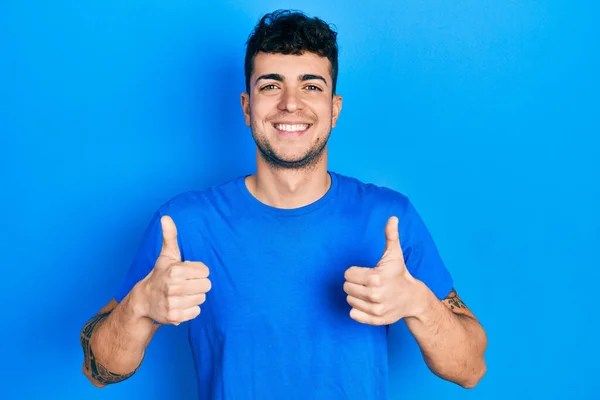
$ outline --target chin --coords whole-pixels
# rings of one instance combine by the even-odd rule
[[[308,169],[317,165],[322,158],[322,153],[317,154],[308,152],[310,153],[299,155],[289,155],[275,154],[266,161],[271,165],[275,167],[293,170],[297,170]]]
[[[278,169],[304,169],[312,167],[322,159],[327,142],[326,140],[320,143],[320,139],[311,146],[307,143],[303,146],[298,143],[280,143],[276,140],[270,140],[262,136],[257,135],[255,131],[252,131],[257,147],[263,158],[269,165]]]

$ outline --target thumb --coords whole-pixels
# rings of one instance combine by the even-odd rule
[[[162,234],[163,242],[161,252],[160,254],[176,260],[181,262],[181,255],[178,244],[177,239],[177,229],[175,224],[171,217],[166,215],[160,219],[162,230]]]
[[[385,228],[386,244],[384,256],[398,256],[403,257],[400,241],[398,227],[399,221],[397,217],[393,216],[389,218]]]

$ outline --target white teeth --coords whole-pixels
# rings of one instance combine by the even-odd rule
[[[284,131],[291,132],[303,131],[307,129],[309,125],[307,124],[297,124],[293,125],[287,124],[277,124],[275,125],[276,129]]]

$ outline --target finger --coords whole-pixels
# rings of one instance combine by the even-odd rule
[[[371,287],[367,286],[360,285],[349,282],[345,282],[343,286],[345,293],[356,298],[358,298],[368,302],[375,303],[382,303],[383,299],[380,292]]]
[[[347,300],[348,304],[357,309],[365,313],[375,317],[379,317],[383,316],[384,312],[384,304],[377,304],[373,303],[351,296],[347,296]]]
[[[187,321],[188,321],[195,318],[200,314],[201,310],[199,306],[197,304],[186,309],[182,310],[182,322]]]
[[[176,279],[198,279],[207,278],[210,272],[208,267],[202,262],[185,261],[171,266],[171,269],[169,277]]]
[[[206,300],[206,293],[200,293],[193,295],[186,295],[180,296],[173,298],[172,303],[172,307],[180,309],[185,309],[203,304]]]
[[[164,290],[164,294],[169,298],[181,296],[193,295],[210,292],[212,285],[211,281],[207,278],[200,279],[192,279],[178,280],[170,282],[165,286]]]
[[[393,216],[388,219],[385,229],[386,243],[384,255],[402,255],[402,251],[400,241],[398,227],[399,219],[395,216]]]
[[[162,235],[163,241],[161,252],[160,254],[168,257],[181,262],[181,255],[178,244],[177,237],[177,229],[175,224],[171,217],[167,215],[160,218],[162,231]]]
[[[204,293],[208,293],[211,289],[212,285],[211,281],[207,278],[201,279],[188,279],[181,283],[181,287],[182,293],[180,294],[187,295],[195,295]]]
[[[208,267],[202,262],[186,262],[185,265],[186,279],[200,279],[209,277],[210,271]]]
[[[197,305],[180,310],[174,315],[173,319],[168,322],[176,326],[183,322],[185,322],[195,318],[200,314],[200,307]]]
[[[376,326],[384,325],[382,324],[378,318],[364,312],[358,309],[354,308],[353,307],[350,311],[350,317],[356,321],[360,323]]]
[[[372,272],[371,268],[360,267],[354,266],[349,268],[345,272],[344,276],[346,281],[349,282],[361,285],[368,285],[370,281],[369,278]]]

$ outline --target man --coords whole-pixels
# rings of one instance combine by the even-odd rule
[[[282,10],[263,17],[248,40],[245,62],[246,92],[240,96],[245,120],[251,131],[257,147],[257,174],[238,178],[219,186],[178,195],[159,208],[153,217],[127,275],[115,298],[84,326],[80,340],[85,353],[83,372],[98,388],[127,379],[139,368],[149,341],[161,325],[187,322],[201,399],[383,399],[387,397],[387,327],[403,319],[419,345],[427,365],[437,375],[467,388],[474,387],[485,373],[484,352],[487,344],[486,333],[453,289],[453,283],[426,228],[410,201],[400,193],[331,172],[327,170],[327,141],[342,109],[342,98],[336,94],[337,58],[336,33],[322,20]]]

